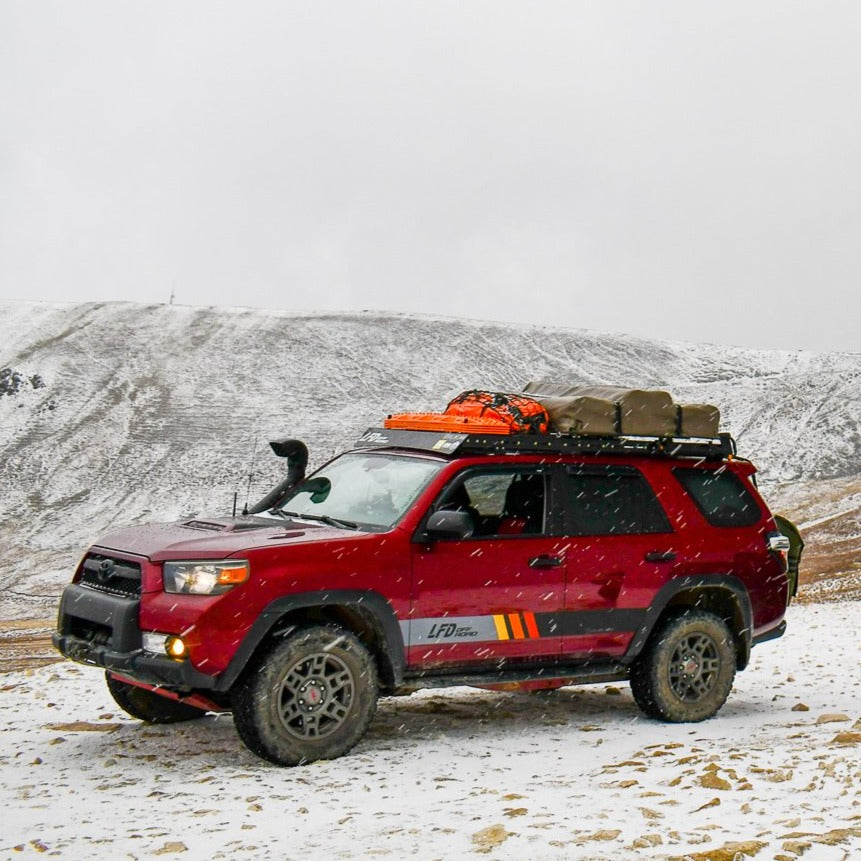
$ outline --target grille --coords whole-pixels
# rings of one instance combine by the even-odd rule
[[[84,561],[80,584],[94,590],[113,595],[129,598],[138,598],[141,593],[141,568],[139,564],[123,560],[95,554],[89,554]]]

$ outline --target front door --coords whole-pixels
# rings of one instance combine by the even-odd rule
[[[480,467],[467,469],[444,489],[431,511],[450,508],[469,512],[475,527],[470,538],[425,540],[421,534],[412,547],[412,613],[405,632],[409,665],[425,667],[544,656],[557,657],[561,647],[556,617],[564,603],[565,560],[562,540],[549,534],[550,473],[545,467]]]

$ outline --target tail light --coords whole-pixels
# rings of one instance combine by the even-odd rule
[[[788,555],[790,548],[790,542],[789,538],[779,532],[770,532],[765,535],[767,550],[780,559],[782,563],[784,572],[788,570]]]

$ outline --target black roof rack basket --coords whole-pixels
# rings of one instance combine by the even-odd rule
[[[722,460],[736,453],[735,442],[729,433],[722,433],[714,438],[665,438],[641,436],[592,436],[552,433],[530,434],[475,434],[378,428],[369,428],[356,444],[358,449],[403,448],[430,451],[446,455],[535,453],[588,454],[688,457],[712,460]]]

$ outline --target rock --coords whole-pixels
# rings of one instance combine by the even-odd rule
[[[742,859],[756,856],[767,844],[760,841],[746,841],[742,842],[730,842],[721,847],[710,849],[704,852],[688,853],[682,856],[672,856],[666,861],[742,861]]]
[[[849,746],[861,743],[861,732],[855,731],[847,731],[838,733],[831,741],[831,744],[843,746]]]
[[[850,719],[846,714],[836,714],[826,713],[819,716],[816,721],[816,725],[828,723],[849,721]]]
[[[806,712],[810,710],[808,706],[802,703],[798,703],[791,708],[792,712]]]
[[[818,836],[814,838],[817,843],[828,845],[836,845],[846,842],[851,838],[861,836],[861,828],[847,828],[835,829],[824,834]]]
[[[663,838],[658,834],[647,834],[637,838],[633,842],[631,848],[637,849],[644,848],[650,848],[664,844],[663,843]]]
[[[724,791],[732,789],[730,783],[713,772],[708,772],[700,777],[699,782],[703,787],[713,789]]]
[[[592,841],[611,841],[616,839],[620,835],[621,831],[620,829],[606,829],[597,831],[587,838]]]
[[[475,851],[481,853],[488,853],[494,848],[502,844],[510,835],[506,830],[504,826],[500,824],[495,824],[473,834],[471,840],[477,847]]]

